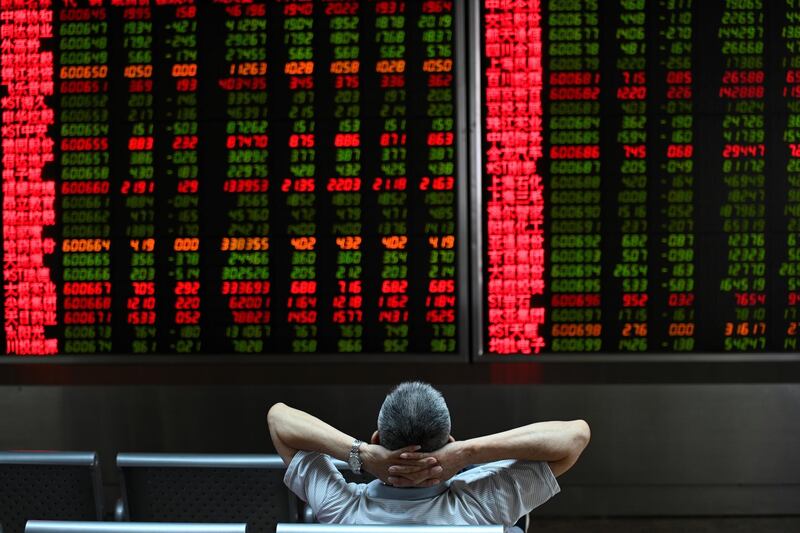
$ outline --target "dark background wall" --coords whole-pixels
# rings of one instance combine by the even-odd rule
[[[592,383],[591,369],[544,369],[522,364],[491,368],[485,365],[445,365],[420,372],[412,368],[383,366],[339,368],[319,364],[298,372],[266,366],[244,368],[234,373],[213,367],[192,371],[145,371],[132,365],[101,369],[37,366],[25,370],[3,367],[0,376],[0,449],[99,450],[110,498],[116,490],[115,454],[119,451],[273,453],[264,421],[268,406],[279,400],[306,410],[363,439],[373,431],[377,410],[391,383],[419,375],[441,388],[453,413],[455,438],[466,438],[540,420],[585,418],[592,426],[592,440],[580,463],[561,479],[563,493],[539,510],[542,515],[657,515],[800,514],[800,386],[779,381],[794,376],[787,366],[741,372],[741,383],[676,383],[676,376],[690,377],[689,367],[673,371],[673,378],[656,380],[657,368],[646,371],[637,382],[630,369],[594,367],[595,374],[609,383]],[[708,375],[725,375],[719,366]]]

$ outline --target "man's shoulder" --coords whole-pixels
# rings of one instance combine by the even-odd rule
[[[470,487],[481,486],[488,484],[494,486],[493,490],[497,490],[503,487],[510,489],[520,489],[519,485],[545,485],[550,488],[557,491],[558,484],[547,462],[538,461],[504,460],[495,462],[477,465],[464,470],[450,480],[450,487],[454,492],[469,491]]]
[[[526,463],[526,462],[510,460],[503,460],[489,463],[479,464],[469,466],[454,476],[450,481],[455,481],[467,483],[503,472],[521,466],[517,463]]]
[[[362,486],[366,487],[366,483],[359,483],[349,482],[338,468],[334,459],[328,455],[318,452],[298,451],[292,458],[287,468],[285,476],[286,479],[301,478],[308,478],[309,481],[319,482],[331,478],[344,486]]]
[[[284,475],[284,482],[291,488],[299,484],[307,484],[308,482],[317,483],[324,481],[338,480],[341,476],[333,461],[329,456],[317,452],[301,451],[297,451],[292,458],[288,466]]]
[[[315,452],[298,451],[292,458],[284,476],[284,482],[291,491],[308,503],[319,506],[325,502],[334,501],[340,503],[350,497],[356,496],[362,492],[365,485],[360,485],[346,481],[330,456]]]
[[[306,468],[320,461],[326,464],[323,466],[327,466],[327,463],[335,467],[330,457],[321,453],[309,451],[298,450],[292,457],[287,467],[287,474],[290,473],[295,474],[297,470],[305,467]]]

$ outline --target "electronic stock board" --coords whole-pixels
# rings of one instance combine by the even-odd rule
[[[465,211],[456,182],[467,176],[459,163],[457,92],[457,20],[461,11],[452,1],[287,1],[97,0],[57,2],[2,0],[5,351],[10,354],[412,354],[455,355],[465,348],[458,338],[466,317],[461,311],[459,215]]]
[[[268,356],[314,354],[384,358],[600,353],[680,354],[797,352],[800,293],[800,4],[793,0],[470,0],[250,1],[134,0],[34,1],[0,0],[2,37],[4,352],[14,355],[250,354]]]
[[[483,246],[477,306],[482,317],[476,337],[485,354],[570,353],[638,353],[797,352],[800,314],[800,3],[794,0],[553,0],[509,2],[484,1],[475,9],[481,48],[472,82],[482,90],[472,109],[481,119],[481,131],[476,133],[475,165],[483,174],[474,196],[482,217],[475,226]]]

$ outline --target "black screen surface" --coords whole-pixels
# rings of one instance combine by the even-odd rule
[[[746,0],[282,1],[107,0],[9,2],[2,12],[3,311],[5,352],[14,355],[280,354],[403,355],[650,353],[684,354],[798,352],[800,289],[800,7],[793,1]]]
[[[481,241],[481,284],[475,306],[481,310],[479,350],[486,354],[583,353],[636,353],[797,352],[800,292],[800,85],[800,7],[793,1],[729,0],[549,0],[508,3],[485,0],[476,4],[480,22],[479,75],[480,96],[472,111],[481,118],[480,144],[481,178],[478,200],[483,218],[474,225]]]
[[[458,311],[459,193],[466,175],[457,171],[456,76],[456,5],[443,1],[111,1],[3,3],[3,122],[5,317],[5,352],[12,354],[193,354],[198,353],[457,354],[461,315]]]

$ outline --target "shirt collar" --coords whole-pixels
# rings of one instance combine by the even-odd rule
[[[448,484],[441,483],[431,487],[418,487],[404,488],[387,485],[377,479],[370,482],[367,486],[367,494],[373,498],[401,500],[405,500],[412,501],[432,498],[444,492],[448,489]]]

